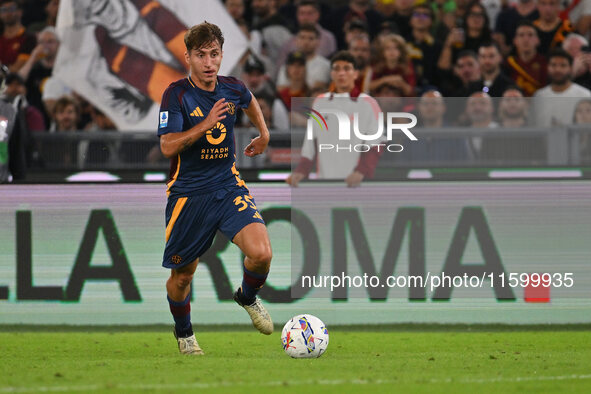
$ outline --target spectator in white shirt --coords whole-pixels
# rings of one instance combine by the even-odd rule
[[[296,47],[297,51],[303,53],[306,57],[306,84],[312,89],[320,85],[328,86],[330,79],[330,62],[325,58],[317,54],[320,34],[314,25],[301,25],[296,36]],[[279,69],[276,86],[280,87],[285,87],[288,83],[285,64]]]
[[[296,17],[299,26],[311,24],[315,26],[319,33],[319,40],[317,52],[320,55],[328,59],[337,50],[336,40],[333,33],[323,28],[319,23],[321,12],[319,4],[316,0],[300,0],[297,5]],[[294,36],[284,47],[281,52],[279,59],[279,64],[281,65],[285,64],[288,54],[296,51],[296,39]]]
[[[549,85],[537,91],[534,96],[534,109],[536,116],[536,125],[543,127],[549,127],[559,125],[566,125],[572,123],[574,109],[576,104],[580,98],[591,97],[591,91],[577,84],[572,82],[573,70],[573,59],[571,55],[562,49],[558,48],[551,51],[549,55],[548,70]]]

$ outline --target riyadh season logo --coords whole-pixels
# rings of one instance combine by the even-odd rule
[[[335,151],[366,152],[373,148],[377,148],[378,152],[385,151],[396,153],[404,150],[403,144],[391,143],[395,131],[401,131],[410,141],[418,141],[417,137],[409,130],[417,125],[417,119],[415,115],[407,112],[386,112],[386,122],[384,122],[384,112],[377,113],[377,125],[373,125],[378,130],[360,130],[360,117],[358,112],[353,113],[352,115],[340,110],[328,109],[315,110],[309,107],[304,107],[307,118],[306,137],[309,141],[315,139],[313,129],[316,123],[319,127],[320,133],[328,133],[323,138],[319,138],[318,152]],[[329,114],[335,116],[338,123],[338,130],[329,130],[326,118]],[[400,123],[401,120],[409,120],[405,123]],[[353,140],[363,142],[357,143],[352,143]],[[384,134],[384,125],[387,131]]]

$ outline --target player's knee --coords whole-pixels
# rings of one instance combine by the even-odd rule
[[[260,267],[269,267],[272,257],[272,250],[268,247],[262,247],[253,252],[251,256],[249,256],[252,262],[256,265]]]
[[[182,289],[186,288],[187,287],[191,284],[193,278],[193,274],[192,273],[184,272],[179,272],[181,273],[177,273],[174,277],[174,281],[177,286],[178,287]]]

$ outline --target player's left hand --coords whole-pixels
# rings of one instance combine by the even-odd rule
[[[348,187],[358,187],[364,178],[364,175],[360,172],[359,171],[355,171],[346,177],[345,182],[346,182]]]
[[[250,144],[244,149],[244,154],[249,157],[253,157],[260,154],[264,152],[269,142],[269,138],[264,138],[261,136],[257,136],[256,138],[252,139]]]

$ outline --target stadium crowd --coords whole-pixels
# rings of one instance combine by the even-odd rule
[[[224,6],[248,39],[248,49],[230,74],[242,79],[257,99],[271,129],[288,130],[292,98],[314,96],[330,89],[330,57],[339,50],[348,50],[354,55],[359,73],[355,88],[376,97],[469,97],[486,101],[492,97],[581,98],[578,102],[557,101],[541,110],[535,124],[541,126],[591,122],[591,0],[353,0],[333,1],[311,0],[224,0]],[[26,126],[31,132],[55,133],[84,130],[114,131],[116,127],[108,117],[52,74],[60,42],[55,27],[60,0],[0,0],[0,62],[9,68],[4,99],[19,106]],[[488,127],[503,124],[513,114],[511,106],[498,105],[490,115]],[[75,163],[85,159],[79,151],[64,156],[64,160]],[[474,126],[469,116],[459,117],[461,125]],[[156,152],[150,152],[150,160],[158,160]],[[242,117],[241,126],[248,126],[246,117]]]

